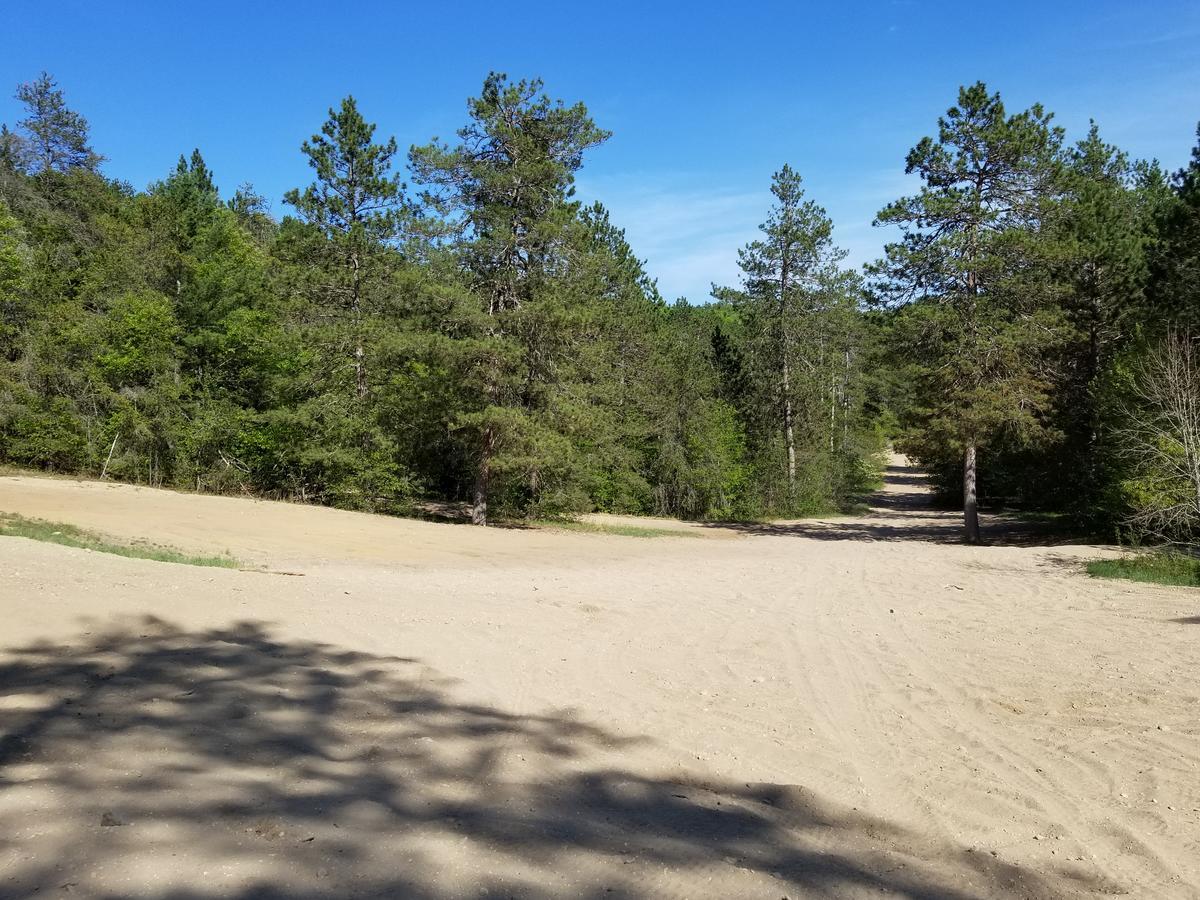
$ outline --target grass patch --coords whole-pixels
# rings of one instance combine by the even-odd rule
[[[0,536],[22,537],[82,549],[127,557],[198,566],[230,568],[239,568],[241,563],[229,556],[202,556],[186,554],[174,549],[143,542],[127,544],[115,543],[101,536],[66,523],[58,523],[6,513],[0,513]]]
[[[1116,559],[1096,560],[1087,563],[1086,572],[1093,577],[1116,578],[1163,585],[1200,586],[1200,559],[1178,554],[1158,552]]]
[[[699,537],[694,532],[684,529],[659,528],[644,526],[576,521],[565,520],[538,523],[542,527],[580,532],[644,538],[665,537]]]

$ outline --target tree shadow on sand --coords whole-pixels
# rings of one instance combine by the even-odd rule
[[[70,644],[39,644],[6,652],[0,678],[0,895],[187,898],[375,897],[379,898],[654,897],[666,892],[702,896],[880,895],[934,898],[1053,896],[1091,888],[1091,882],[1065,871],[1036,874],[1005,863],[986,852],[930,842],[888,822],[827,803],[799,786],[697,782],[632,770],[620,762],[632,741],[563,713],[522,716],[454,699],[452,685],[416,660],[383,657],[272,637],[264,623],[248,622],[210,631],[188,631],[148,618],[81,635]]]
[[[889,465],[884,472],[885,490],[870,496],[868,514],[850,517],[778,522],[724,522],[711,525],[747,534],[798,537],[834,541],[915,541],[946,544],[963,544],[964,534],[961,512],[936,508],[925,476],[912,467]],[[1025,520],[1016,516],[992,514],[981,516],[981,530],[985,544],[1005,546],[1054,546],[1075,542],[1074,538],[1063,535],[1044,523]]]

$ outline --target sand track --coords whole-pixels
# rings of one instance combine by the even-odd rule
[[[929,508],[922,478],[898,460],[869,516],[732,528],[685,527],[709,538],[643,538],[437,525],[298,506],[42,478],[0,478],[0,508],[202,552],[223,551],[300,577],[186,567],[113,557],[0,538],[0,896],[209,897],[1060,897],[1111,895],[1179,898],[1200,896],[1200,592],[1088,580],[1076,564],[1101,548],[1039,546],[1026,534],[982,549],[955,545],[956,518]]]

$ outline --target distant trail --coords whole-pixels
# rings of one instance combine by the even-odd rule
[[[963,543],[962,511],[942,509],[935,506],[932,490],[927,475],[901,454],[891,454],[884,472],[884,483],[881,489],[869,497],[869,511],[861,515],[756,523],[728,526],[744,533],[789,535],[820,540],[907,541],[942,543]],[[1015,544],[1033,546],[1064,542],[1050,534],[1042,527],[1014,516],[981,513],[981,523],[985,544]]]
[[[884,472],[884,483],[882,489],[869,497],[869,511],[862,515],[721,525],[743,533],[754,534],[787,535],[825,541],[891,541],[960,542],[962,537],[961,513],[936,509],[932,502],[932,495],[926,475],[900,454],[891,454]],[[994,525],[990,530],[994,534],[998,530]]]

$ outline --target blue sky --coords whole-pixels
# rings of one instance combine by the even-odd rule
[[[870,225],[875,211],[911,186],[903,173],[904,155],[953,101],[958,85],[983,78],[1014,110],[1040,100],[1076,138],[1094,117],[1108,140],[1176,169],[1187,159],[1200,113],[1200,3],[1171,0],[1140,4],[1110,0],[979,3],[900,0],[854,3],[473,3],[243,3],[202,4],[58,2],[53,14],[8,12],[0,38],[0,122],[20,117],[11,90],[45,68],[57,77],[71,104],[92,122],[95,148],[109,158],[104,171],[141,187],[167,173],[180,153],[199,146],[226,195],[242,181],[252,181],[282,215],[281,193],[310,179],[298,144],[320,126],[330,105],[352,92],[365,113],[403,146],[452,135],[465,119],[465,102],[490,70],[543,78],[553,96],[584,101],[613,138],[590,155],[579,177],[580,196],[605,202],[667,297],[704,301],[711,282],[735,283],[737,247],[751,239],[769,204],[769,175],[786,161],[803,174],[811,196],[827,208],[855,265],[877,256],[886,235]]]

